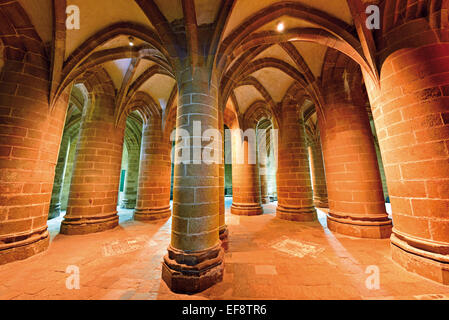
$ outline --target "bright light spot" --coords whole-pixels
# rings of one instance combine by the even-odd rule
[[[133,47],[134,45],[134,38],[133,37],[129,37],[129,46]]]
[[[279,32],[283,32],[285,28],[285,26],[283,22],[279,22],[277,25],[277,31]]]
[[[164,110],[165,110],[167,105],[167,101],[163,98],[162,98],[160,99],[159,100],[160,105],[163,111]]]

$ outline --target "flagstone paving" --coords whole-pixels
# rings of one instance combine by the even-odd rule
[[[28,260],[0,266],[0,299],[139,299],[294,299],[449,299],[449,288],[407,272],[391,260],[389,240],[363,240],[335,234],[326,229],[325,211],[319,211],[319,221],[312,223],[299,223],[280,220],[275,217],[275,204],[264,206],[265,215],[253,217],[243,217],[227,214],[227,223],[229,227],[229,241],[225,261],[224,281],[201,293],[193,295],[180,295],[172,293],[161,279],[161,262],[170,241],[171,220],[148,224],[133,221],[131,210],[120,210],[120,226],[116,229],[101,233],[79,236],[65,236],[58,233],[61,218],[48,222],[52,240],[49,250]],[[70,271],[79,268],[80,289],[67,290],[67,284],[73,284]]]

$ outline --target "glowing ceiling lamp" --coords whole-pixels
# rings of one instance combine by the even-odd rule
[[[277,25],[277,31],[279,32],[283,32],[285,29],[285,24],[283,22],[279,22]]]

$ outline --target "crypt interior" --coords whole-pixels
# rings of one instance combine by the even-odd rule
[[[0,0],[0,299],[445,299],[449,299],[449,1],[438,0],[111,0]],[[379,28],[367,28],[369,4],[379,9]],[[70,269],[79,271],[79,288],[69,288]],[[207,162],[194,157],[208,152],[219,161]],[[194,161],[177,161],[182,153]],[[218,139],[208,132],[219,131]]]

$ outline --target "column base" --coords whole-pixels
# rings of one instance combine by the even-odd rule
[[[445,285],[449,285],[449,245],[444,245],[422,240],[413,239],[402,235],[395,230],[391,237],[391,241],[392,259],[407,271],[415,273],[426,278],[440,283]]]
[[[45,230],[36,232],[36,233],[29,235],[23,240],[24,236],[17,237],[13,237],[2,240],[5,244],[0,244],[0,265],[10,263],[15,261],[24,260],[39,253],[46,251],[49,245],[50,239],[48,231],[46,227]]]
[[[229,233],[227,225],[225,225],[221,227],[219,231],[219,237],[221,241],[227,240]]]
[[[322,208],[327,209],[329,208],[329,204],[327,199],[314,199],[314,204],[315,208]]]
[[[58,203],[54,205],[50,205],[49,213],[48,217],[48,221],[49,220],[59,217],[61,213],[61,203]]]
[[[120,207],[123,209],[135,209],[136,205],[136,199],[123,199]]]
[[[231,213],[235,215],[244,216],[251,216],[262,215],[263,213],[263,209],[261,205],[256,203],[252,204],[241,204],[233,203],[231,207]]]
[[[392,220],[388,218],[388,215],[382,216],[372,216],[348,217],[348,215],[343,216],[330,212],[329,211],[327,218],[327,223],[328,229],[339,234],[351,236],[359,238],[376,239],[383,239],[390,238],[392,231]]]
[[[304,208],[294,207],[288,206],[278,205],[276,215],[279,219],[291,221],[304,222],[312,222],[317,220],[317,215],[315,207],[308,207]]]
[[[221,240],[223,249],[226,251],[228,250],[228,243],[229,243],[228,239],[229,235],[229,231],[227,225],[221,227],[219,233],[219,239]]]
[[[182,293],[193,294],[203,291],[220,282],[223,280],[224,264],[224,251],[220,243],[213,248],[202,252],[188,253],[174,248],[170,246],[168,249],[168,255],[165,256],[162,268],[162,278],[169,288],[176,293]]]
[[[98,217],[98,216],[91,217],[77,218],[75,217],[73,218],[66,216],[63,221],[61,225],[60,233],[67,235],[81,235],[101,232],[112,229],[118,226],[119,222],[119,218],[116,212],[110,215]]]
[[[144,222],[148,222],[162,220],[169,218],[171,215],[171,210],[169,205],[168,207],[156,208],[139,209],[139,208],[134,211],[134,220]]]

